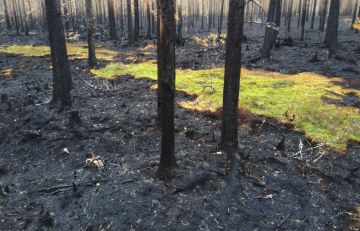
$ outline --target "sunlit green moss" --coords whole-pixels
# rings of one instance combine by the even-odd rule
[[[16,55],[20,55],[28,57],[42,57],[50,55],[50,48],[47,46],[42,46],[22,45],[15,45],[7,47],[0,46],[0,52]],[[83,59],[88,59],[88,51],[86,46],[82,44],[67,44],[68,55],[70,60]],[[96,55],[99,60],[106,60],[110,61],[119,53],[102,47],[98,47],[96,50]]]
[[[360,90],[344,89],[331,81],[343,81],[335,78],[330,79],[320,75],[312,73],[302,73],[294,75],[282,75],[278,73],[251,71],[244,69],[242,71],[240,97],[240,107],[247,109],[256,114],[276,118],[283,122],[294,124],[298,130],[305,131],[308,137],[315,141],[325,143],[330,147],[340,150],[345,150],[347,142],[350,140],[360,141],[360,118],[359,109],[351,107],[343,107],[324,102],[323,97],[339,100],[349,92],[360,96]],[[182,91],[190,95],[197,95],[196,100],[178,102],[182,107],[203,112],[208,111],[214,112],[222,107],[223,83],[223,69],[217,67],[216,69],[200,70],[177,70],[176,87],[178,91]],[[144,77],[157,80],[157,68],[154,60],[139,64],[131,64],[113,63],[101,69],[92,70],[93,74],[98,77],[109,78],[119,77],[123,75],[133,75],[135,78]],[[210,85],[215,91],[211,91]]]

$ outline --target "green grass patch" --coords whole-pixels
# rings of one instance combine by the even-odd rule
[[[27,57],[41,57],[50,56],[50,48],[47,46],[43,46],[21,45],[13,45],[8,47],[0,46],[0,52],[6,53],[8,54],[19,55]],[[69,59],[71,60],[88,59],[88,50],[86,45],[82,44],[67,44],[67,48]],[[114,51],[101,47],[97,47],[96,51],[96,55],[99,60],[104,60],[111,61],[114,57],[118,55],[118,53]]]
[[[256,114],[275,118],[285,123],[292,123],[297,129],[306,133],[308,137],[315,141],[324,143],[330,147],[340,151],[346,150],[347,142],[350,140],[360,141],[360,116],[359,109],[351,107],[344,107],[332,104],[324,103],[323,97],[341,100],[339,99],[351,91],[360,96],[360,91],[349,89],[345,89],[340,86],[333,84],[332,81],[343,81],[338,78],[329,78],[313,73],[302,73],[294,75],[283,75],[278,73],[270,72],[253,71],[242,69],[240,97],[240,102],[239,107],[247,109]],[[191,95],[195,95],[198,97],[193,101],[183,101],[177,103],[185,108],[202,112],[208,111],[215,112],[222,107],[223,83],[223,68],[215,68],[217,69],[195,70],[177,70],[176,85],[176,89]],[[134,64],[113,63],[101,69],[93,69],[92,72],[95,76],[109,79],[126,75],[131,75],[137,78],[143,77],[155,80],[157,79],[157,67],[155,61],[149,61],[144,63]],[[211,86],[216,92],[211,91],[207,86]]]

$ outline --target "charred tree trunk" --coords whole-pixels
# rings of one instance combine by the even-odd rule
[[[271,46],[273,47],[275,43],[280,30],[281,23],[282,7],[282,0],[277,0],[276,3],[275,20],[276,26],[276,30],[273,31],[273,35],[272,44]]]
[[[11,30],[11,22],[8,10],[7,0],[3,0],[4,8],[5,16],[6,20],[7,30]]]
[[[20,31],[19,22],[17,11],[17,6],[16,1],[13,1],[12,5],[14,18],[16,31],[18,36],[20,35]]]
[[[175,135],[174,122],[174,118],[175,78],[175,43],[176,31],[175,8],[175,0],[159,0],[158,14],[160,29],[158,36],[158,104],[161,133],[161,155],[159,167],[159,174],[161,178],[168,178],[171,169],[176,166],[175,149],[175,143],[174,139]]]
[[[147,37],[150,38],[151,38],[151,8],[149,0],[147,0],[147,13],[146,11],[147,15]]]
[[[275,18],[276,4],[277,0],[270,0],[268,12],[266,29],[265,31],[265,35],[262,52],[262,57],[265,58],[269,58],[271,54],[271,51],[273,43],[273,36],[275,24],[274,22]]]
[[[107,1],[108,5],[108,11],[109,23],[110,37],[112,40],[116,40],[117,39],[116,30],[115,14],[114,11],[114,0],[109,0]]]
[[[291,28],[292,19],[293,9],[293,2],[294,1],[290,0],[289,5],[288,14],[288,18],[287,31],[290,32]]]
[[[299,0],[298,11],[298,23],[297,27],[299,28],[300,27],[301,17],[302,14],[301,13],[302,9],[301,11],[302,1],[303,0]]]
[[[337,50],[338,32],[339,21],[340,5],[340,0],[331,0],[329,15],[327,25],[325,40],[325,42],[329,49],[329,58],[334,58],[336,55]]]
[[[29,13],[30,8],[29,10],[29,4],[30,4],[28,0],[23,0],[23,7],[24,23],[24,30],[25,36],[29,36],[29,21],[30,23],[29,17],[30,11]]]
[[[64,18],[65,24],[66,38],[69,39],[69,29],[70,31],[69,15],[67,5],[67,1],[65,1],[63,2]]]
[[[66,108],[71,107],[71,98],[70,91],[72,83],[65,40],[63,23],[62,18],[60,4],[60,0],[45,0],[48,27],[49,35],[49,39],[51,50],[51,55],[53,74],[53,95],[51,103],[51,106],[59,110]]]
[[[177,34],[177,44],[180,45],[182,44],[182,30],[183,24],[182,7],[182,0],[179,0],[179,3],[177,9],[178,17]]]
[[[243,28],[244,20],[245,0],[230,0],[229,6],[228,25],[228,32],[226,44],[225,72],[224,79],[224,85],[222,117],[221,139],[220,144],[220,148],[225,151],[229,155],[230,159],[234,159],[232,152],[238,148],[238,107],[240,85],[240,81],[242,50]]]
[[[131,4],[131,0],[127,0],[127,13],[128,29],[128,42],[131,44],[133,41],[133,36],[132,19]]]
[[[134,40],[137,41],[139,40],[139,0],[134,0],[134,17],[135,15],[134,22]]]
[[[310,29],[314,29],[314,24],[316,12],[317,2],[317,0],[314,0],[313,10],[312,14],[311,25]]]
[[[202,0],[202,9],[201,24],[201,30],[205,29],[204,28],[204,24],[205,12],[204,14],[205,10],[205,0]]]
[[[124,14],[123,5],[123,1],[120,1],[120,25],[121,35],[121,39],[124,35]]]
[[[354,23],[355,25],[357,14],[357,10],[359,2],[358,0],[357,0],[355,6],[353,14],[352,22],[351,26],[351,30],[355,29],[353,27]],[[359,13],[360,15],[360,12]]]
[[[307,12],[307,8],[308,0],[304,0],[303,3],[302,12],[301,27],[302,27],[301,30],[301,36],[300,41],[304,41],[305,27],[306,16]]]
[[[94,11],[92,0],[85,0],[86,13],[87,21],[87,32],[88,52],[88,59],[89,67],[92,68],[96,65],[95,43],[94,38],[94,26],[95,22]]]
[[[218,37],[220,38],[222,31],[223,18],[224,10],[224,0],[221,0],[221,3],[220,16],[218,28]]]
[[[325,27],[326,17],[327,17],[328,5],[328,1],[330,0],[325,0],[323,7],[323,11],[321,17],[322,17],[321,21],[322,23],[320,25],[319,29],[320,31],[324,31]]]

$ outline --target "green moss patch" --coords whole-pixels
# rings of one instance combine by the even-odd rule
[[[294,75],[284,75],[273,72],[252,71],[243,69],[241,79],[240,102],[239,107],[246,109],[256,114],[275,118],[285,123],[291,123],[300,131],[304,131],[308,137],[315,141],[324,143],[330,147],[340,151],[345,150],[349,140],[360,141],[360,113],[358,108],[335,105],[324,102],[323,97],[338,99],[349,93],[360,95],[360,91],[352,89],[346,89],[332,83],[332,81],[343,81],[339,79],[332,79],[313,73],[302,73]],[[177,70],[176,89],[191,95],[197,95],[196,100],[178,102],[179,105],[185,108],[202,112],[215,112],[222,107],[223,83],[223,68],[201,70]],[[113,63],[101,69],[95,69],[91,72],[97,77],[109,79],[126,75],[131,75],[137,78],[142,77],[157,80],[157,67],[155,61],[149,61],[144,63],[134,64]]]
[[[14,45],[8,47],[0,46],[0,52],[7,53],[5,54],[19,55],[27,57],[41,57],[50,56],[50,48],[47,46],[43,46],[21,45]],[[70,60],[87,59],[88,57],[88,50],[85,44],[67,44],[68,55]],[[102,47],[98,47],[96,50],[97,59],[111,61],[114,57],[118,55],[118,53],[114,51]]]

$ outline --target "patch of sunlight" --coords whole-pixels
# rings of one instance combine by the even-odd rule
[[[1,70],[0,73],[0,77],[4,77],[6,78],[15,76],[14,75],[13,70],[11,69],[3,69],[5,70]]]
[[[25,56],[26,57],[41,57],[50,56],[50,48],[47,46],[42,46],[22,45],[13,45],[8,47],[0,46],[0,52],[9,54]],[[86,45],[82,44],[67,44],[67,48],[70,61],[71,60],[88,59],[88,50]],[[96,52],[97,59],[102,60],[110,61],[119,54],[115,51],[114,51],[101,47],[97,47]]]
[[[356,226],[353,228],[360,228],[360,206],[359,206],[354,209],[354,213],[351,213],[350,215],[351,219],[356,223],[354,225]]]
[[[332,82],[343,80],[339,78],[329,78],[313,73],[303,73],[292,75],[283,75],[275,72],[255,71],[244,69],[242,70],[239,108],[247,109],[256,114],[275,118],[285,123],[292,123],[297,130],[305,132],[309,138],[317,142],[321,142],[339,151],[345,151],[349,140],[360,141],[360,112],[358,108],[337,105],[324,102],[324,98],[340,101],[348,94],[360,96],[360,90],[346,89]],[[224,73],[222,68],[200,70],[177,70],[176,85],[177,90],[196,97],[195,100],[178,102],[181,107],[202,112],[215,112],[222,108],[223,78]],[[136,78],[145,77],[153,80],[157,80],[157,68],[155,60],[137,64],[112,63],[101,69],[95,69],[91,71],[95,76],[109,79],[126,75],[131,75]]]
[[[360,21],[359,23],[353,24],[353,28],[357,30],[360,30]]]

